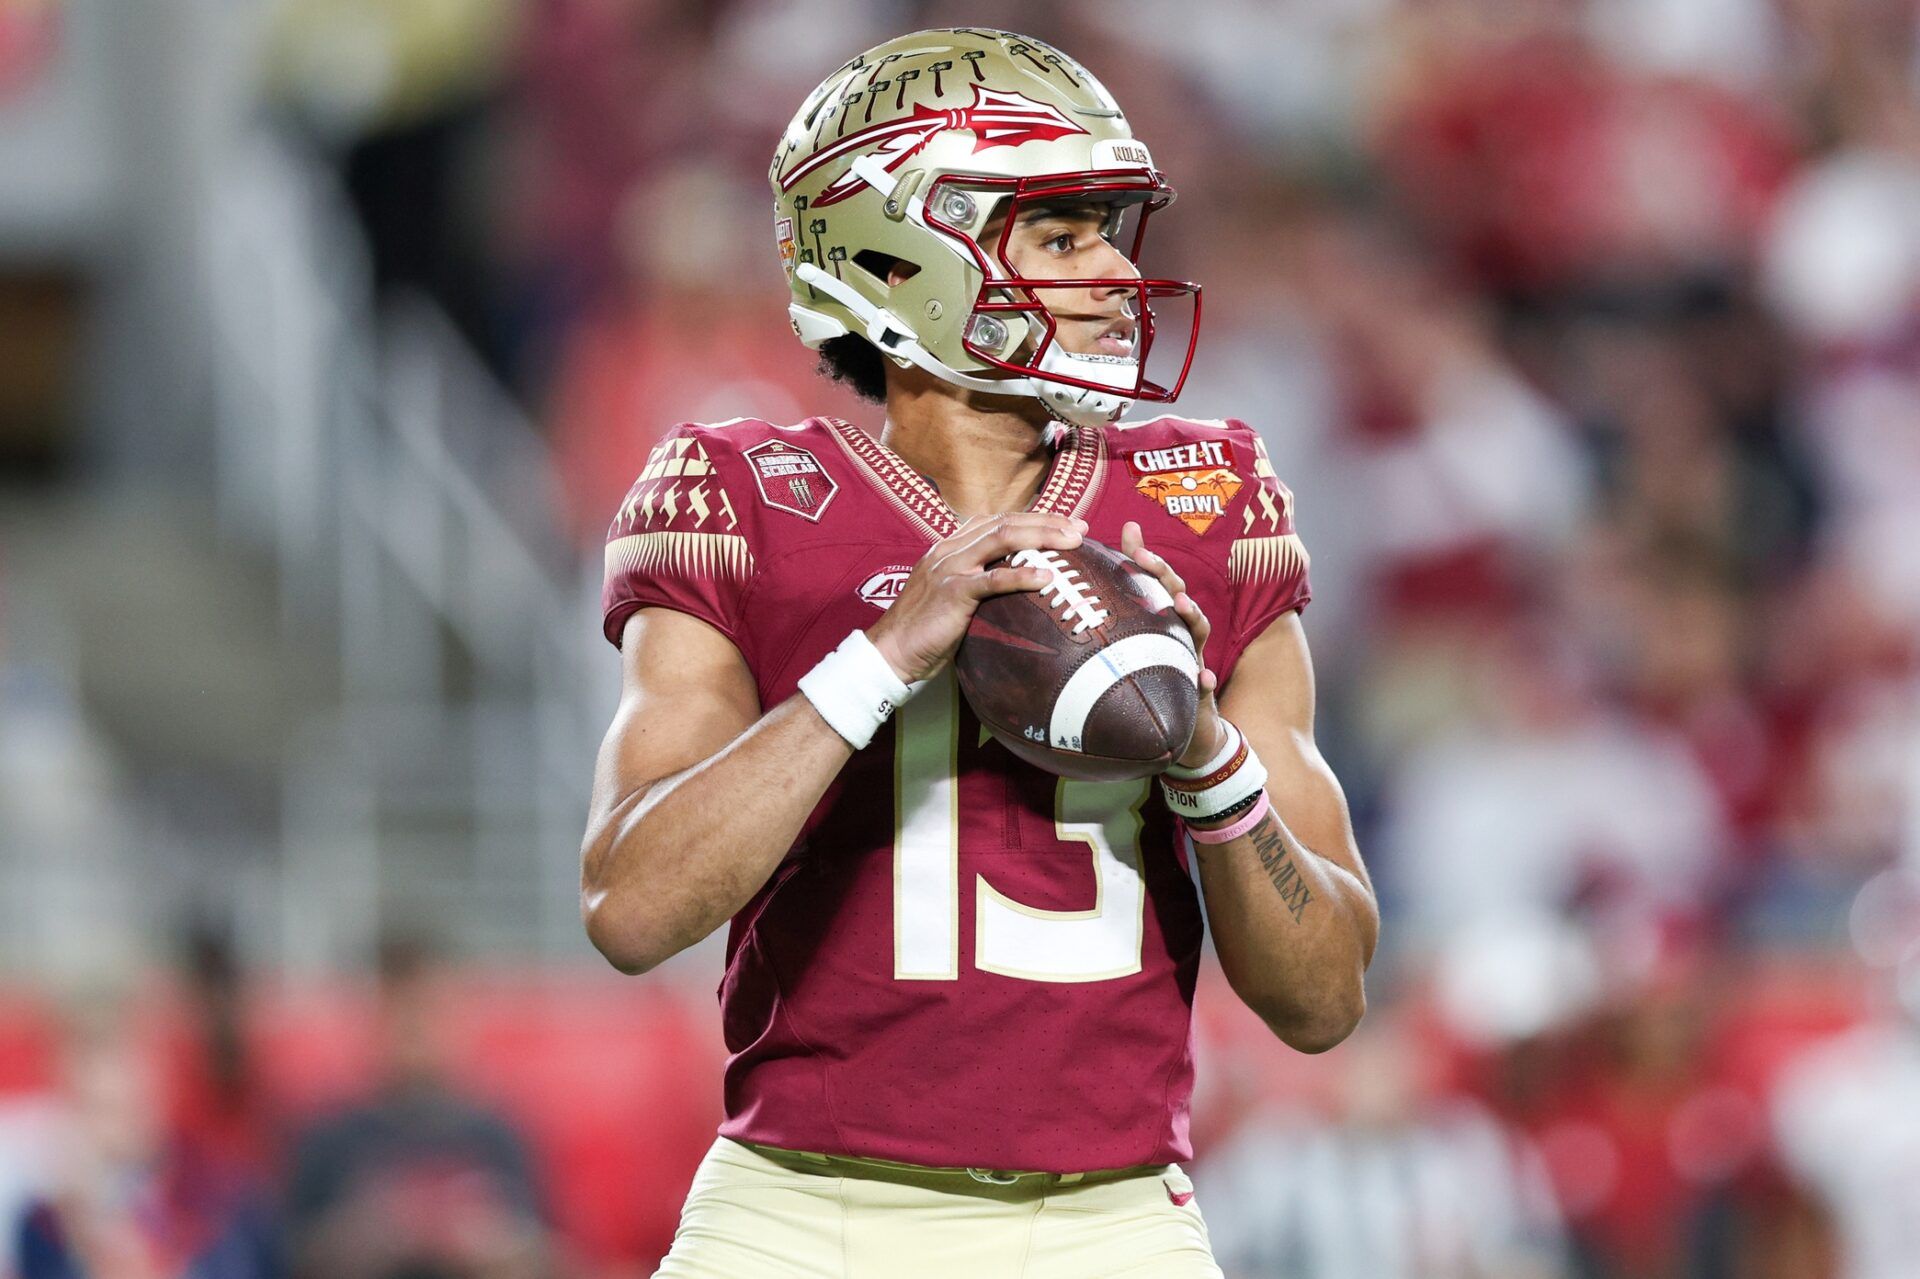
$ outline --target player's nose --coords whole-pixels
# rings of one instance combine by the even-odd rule
[[[1136,265],[1114,245],[1103,240],[1100,250],[1089,264],[1091,268],[1091,278],[1106,280],[1131,281],[1140,279],[1140,273]],[[1096,285],[1095,292],[1096,298],[1105,299],[1134,292],[1130,284]]]

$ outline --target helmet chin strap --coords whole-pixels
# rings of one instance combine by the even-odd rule
[[[1036,366],[1042,372],[1071,377],[1112,387],[1112,391],[1068,385],[1045,378],[1016,377],[1001,379],[976,377],[953,369],[928,351],[894,314],[868,300],[849,284],[811,263],[800,263],[795,272],[797,279],[836,300],[863,323],[865,336],[881,353],[903,360],[952,385],[989,394],[1030,397],[1039,400],[1052,414],[1071,425],[1090,427],[1114,423],[1132,407],[1132,398],[1114,392],[1133,389],[1135,361],[1116,357],[1075,355],[1052,344]],[[818,333],[825,318],[794,303],[789,309],[808,331]]]
[[[1096,426],[1115,422],[1132,407],[1133,401],[1129,395],[1118,393],[1132,390],[1137,380],[1137,363],[1131,358],[1075,354],[1052,342],[1035,366],[1042,372],[1102,384],[1109,390],[1097,390],[1044,379],[1029,379],[1037,388],[1037,395],[1050,410],[1067,422],[1079,426]]]

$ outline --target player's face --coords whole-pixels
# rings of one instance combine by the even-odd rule
[[[1070,203],[1022,211],[1006,243],[1005,258],[1019,275],[1033,279],[1131,280],[1140,278],[1135,266],[1106,235],[1109,210],[1096,203]],[[1120,284],[1076,289],[1055,288],[1033,291],[1058,323],[1057,341],[1068,352],[1125,357],[1134,354],[1137,331],[1133,290]],[[990,222],[982,236],[983,243],[992,244],[1001,229]]]

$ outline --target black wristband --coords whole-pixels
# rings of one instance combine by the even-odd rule
[[[1202,830],[1230,825],[1233,819],[1255,805],[1264,793],[1262,789],[1216,814],[1209,816],[1201,826]],[[1189,821],[1190,825],[1199,824]]]

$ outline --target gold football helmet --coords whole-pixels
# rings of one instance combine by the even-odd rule
[[[779,250],[788,276],[793,330],[812,349],[846,334],[860,335],[901,366],[915,365],[956,386],[997,394],[1033,396],[1064,421],[1084,425],[1115,421],[1137,400],[1172,401],[1186,378],[1198,336],[1200,288],[1192,283],[1136,275],[1147,219],[1175,197],[1112,97],[1084,67],[1043,43],[1005,31],[957,28],[924,31],[891,40],[853,58],[811,93],[784,133],[770,170]],[[1106,215],[1102,233],[1137,269],[1126,279],[1047,279],[1022,277],[1007,260],[1007,241],[1023,210],[1064,203],[1097,205]],[[1087,354],[1064,351],[1044,296],[1051,290],[1123,289],[1133,292],[1134,337],[1130,354]],[[1155,382],[1147,374],[1156,331],[1155,301],[1192,299],[1177,373]]]

